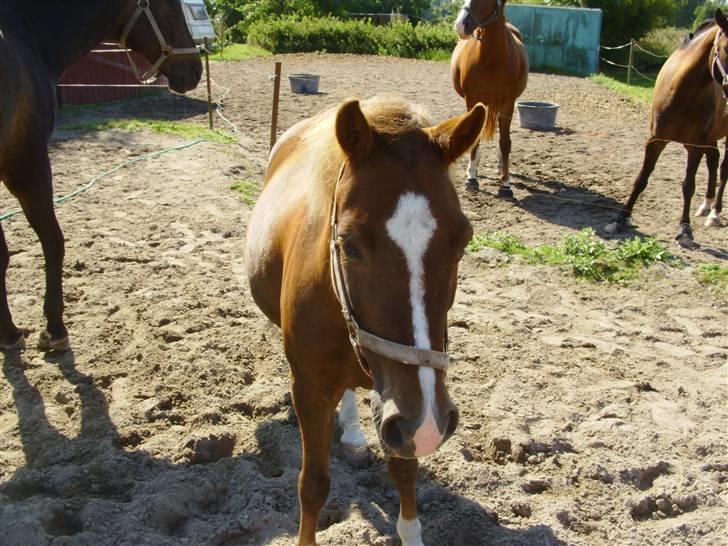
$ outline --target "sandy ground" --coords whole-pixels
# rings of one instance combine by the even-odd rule
[[[296,487],[301,445],[288,391],[287,367],[278,337],[250,300],[241,253],[250,209],[228,188],[235,180],[261,180],[268,148],[272,59],[213,65],[215,82],[230,88],[225,111],[239,129],[239,145],[201,144],[120,170],[56,210],[67,240],[65,295],[73,352],[53,358],[34,350],[4,355],[0,390],[0,545],[200,544],[285,545],[294,543],[298,514]],[[724,544],[728,543],[728,417],[726,409],[728,359],[727,302],[695,281],[694,268],[704,262],[727,263],[728,230],[694,226],[700,250],[684,251],[672,247],[680,211],[684,150],[670,146],[634,213],[635,233],[657,237],[688,263],[683,269],[653,268],[627,288],[578,282],[558,269],[509,263],[495,250],[467,256],[462,263],[460,289],[451,317],[451,346],[465,358],[450,374],[451,395],[462,413],[459,431],[439,452],[422,461],[418,489],[420,515],[427,545],[586,544],[607,545]],[[543,133],[513,128],[516,204],[496,200],[495,145],[485,146],[480,194],[460,194],[476,232],[501,229],[531,244],[555,242],[583,226],[603,227],[628,194],[641,161],[649,111],[582,79],[534,74],[524,98],[560,103],[559,130]],[[311,71],[322,75],[320,95],[293,96],[284,84],[281,106],[281,129],[345,97],[397,93],[426,106],[437,120],[462,112],[462,102],[450,88],[447,63],[355,56],[283,55],[284,73]],[[320,522],[321,545],[395,545],[398,498],[386,472],[363,392],[360,401],[370,445],[367,455],[352,458],[335,442],[331,462],[332,490]],[[57,193],[65,193],[129,157],[181,143],[179,139],[147,133],[57,131],[52,154]],[[42,328],[43,273],[40,248],[22,215],[3,224],[12,255],[7,282],[16,323],[31,330],[30,346]],[[141,115],[206,123],[201,89],[189,98],[167,96],[61,114],[61,124],[94,118]],[[3,212],[16,204],[3,188],[0,201]],[[465,164],[460,162],[455,180],[461,189]],[[698,194],[705,190],[705,171],[701,168]]]

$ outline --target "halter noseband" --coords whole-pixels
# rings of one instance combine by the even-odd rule
[[[501,14],[501,0],[496,0],[496,4],[495,9],[491,16],[486,19],[480,22],[473,13],[470,5],[470,1],[466,1],[462,8],[468,15],[472,19],[476,26],[476,29],[482,29],[492,24],[497,21]]]
[[[341,306],[342,314],[346,323],[350,341],[362,370],[371,378],[371,370],[362,353],[362,347],[385,358],[404,364],[431,368],[446,371],[454,360],[447,352],[448,346],[447,328],[445,334],[445,352],[417,348],[388,340],[360,328],[354,316],[348,289],[345,281],[340,253],[341,249],[338,237],[337,206],[336,190],[343,176],[346,165],[346,160],[341,167],[334,189],[331,217],[331,234],[329,243],[330,251],[330,266],[334,293]]]
[[[121,48],[125,50],[133,70],[140,82],[145,83],[149,83],[156,75],[159,69],[162,65],[170,56],[177,55],[186,55],[199,54],[198,47],[188,48],[173,48],[166,41],[158,25],[155,17],[150,7],[150,0],[138,0],[138,4],[136,9],[124,28],[119,43]],[[158,60],[154,63],[150,69],[143,73],[139,69],[133,59],[126,45],[127,40],[133,28],[139,19],[143,12],[145,14],[152,28],[161,48],[161,54]]]

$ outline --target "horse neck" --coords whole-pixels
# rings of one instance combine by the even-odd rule
[[[501,55],[506,49],[508,44],[508,40],[513,38],[507,26],[505,17],[502,14],[494,23],[485,27],[480,30],[479,48],[481,57],[494,60],[499,60],[503,57]]]
[[[699,81],[707,85],[714,83],[712,72],[713,70],[713,56],[715,40],[718,30],[713,31],[707,31],[702,40],[696,46],[695,58],[689,71]]]
[[[32,37],[35,44],[51,74],[56,78],[98,44],[105,39],[118,40],[124,23],[131,13],[131,3],[127,0],[74,0],[59,2],[54,0],[45,2],[42,10],[38,5],[42,2],[29,2],[25,0],[18,0],[17,5],[17,13],[24,23],[24,28]]]

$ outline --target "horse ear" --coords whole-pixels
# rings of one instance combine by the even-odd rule
[[[467,113],[461,116],[450,119],[429,130],[431,137],[442,149],[445,162],[449,165],[470,149],[478,142],[481,136],[486,116],[486,109],[483,104],[479,103]]]
[[[338,110],[336,120],[336,133],[337,139],[341,147],[348,157],[355,160],[363,157],[367,154],[371,147],[373,142],[373,132],[360,108],[359,102],[355,100],[344,103]]]
[[[717,8],[715,14],[715,19],[718,25],[723,31],[723,32],[728,33],[728,20],[720,8]]]

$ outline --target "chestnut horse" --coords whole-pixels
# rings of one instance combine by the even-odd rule
[[[360,387],[372,390],[372,406],[379,437],[388,456],[388,468],[402,498],[397,530],[405,546],[421,545],[421,527],[417,517],[415,491],[418,458],[434,452],[455,430],[459,418],[445,384],[448,357],[446,351],[447,312],[455,296],[459,260],[473,233],[448,174],[448,167],[479,139],[486,115],[483,106],[433,127],[416,108],[398,99],[374,99],[363,103],[352,100],[289,128],[271,152],[263,191],[253,212],[248,231],[246,255],[251,292],[257,305],[281,330],[291,373],[293,402],[301,430],[303,457],[299,485],[301,513],[298,545],[314,545],[318,517],[329,491],[328,462],[334,429],[336,408],[345,391]],[[347,392],[341,417],[349,426],[356,413],[352,392]]]
[[[63,321],[62,266],[64,255],[64,238],[54,212],[51,168],[48,155],[48,143],[54,125],[56,110],[56,85],[61,74],[103,39],[118,41],[141,53],[168,78],[172,89],[181,93],[193,89],[200,80],[202,68],[200,58],[187,27],[179,0],[72,0],[61,2],[54,0],[4,0],[0,9],[0,179],[17,199],[41,243],[45,260],[46,286],[44,305],[47,326],[40,336],[39,347],[44,350],[66,350],[69,346],[68,334]],[[7,300],[6,273],[9,262],[9,250],[0,224],[0,351],[24,347],[24,335],[13,322]]]
[[[720,154],[717,141],[728,136],[728,111],[726,104],[728,97],[728,21],[721,11],[717,10],[715,20],[705,23],[670,56],[659,73],[654,92],[650,133],[645,149],[643,164],[624,208],[605,229],[609,234],[625,229],[639,195],[643,192],[662,152],[669,142],[682,143],[687,151],[687,169],[683,184],[683,207],[677,241],[680,246],[690,248],[694,246],[690,217],[690,203],[695,190],[695,178],[701,159],[705,155],[709,173],[707,190],[703,204],[699,207],[696,216],[708,215],[705,226],[719,226],[723,195],[728,175],[728,164],[725,156],[720,169],[720,186],[716,196],[716,184]]]
[[[520,32],[505,19],[504,9],[506,0],[466,0],[455,22],[455,29],[461,39],[455,48],[451,61],[451,72],[453,85],[457,93],[464,98],[468,110],[479,102],[489,107],[483,136],[488,140],[493,138],[497,122],[499,132],[499,177],[502,185],[498,193],[498,197],[513,198],[509,176],[509,160],[511,149],[510,128],[516,100],[526,88],[529,68],[527,53]],[[471,152],[466,184],[466,188],[472,191],[479,190],[477,174],[480,157],[480,149],[477,145]]]

